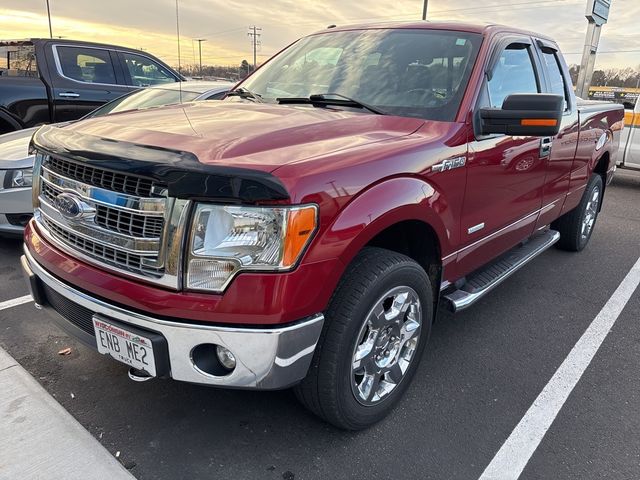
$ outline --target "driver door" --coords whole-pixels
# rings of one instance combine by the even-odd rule
[[[476,135],[474,140],[470,142],[467,163],[467,187],[462,211],[460,236],[462,246],[458,254],[458,271],[462,276],[469,273],[508,250],[533,233],[542,202],[549,150],[542,145],[540,137],[497,135],[484,136]],[[542,93],[541,67],[531,39],[527,37],[510,38],[499,42],[491,58],[476,110],[485,107],[500,108],[505,97],[517,93]]]

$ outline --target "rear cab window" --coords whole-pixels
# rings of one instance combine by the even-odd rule
[[[551,93],[563,96],[565,103],[565,111],[569,110],[569,101],[568,90],[562,70],[561,64],[556,51],[543,47],[541,49],[541,55],[543,63],[545,64],[550,84],[550,93]]]
[[[35,48],[32,43],[24,41],[12,41],[10,42],[0,42],[0,76],[27,77],[39,77],[36,58]]]
[[[117,84],[114,68],[109,51],[104,49],[79,47],[61,46],[54,46],[54,52],[56,53],[60,71],[63,76],[73,80],[86,83],[109,84]]]

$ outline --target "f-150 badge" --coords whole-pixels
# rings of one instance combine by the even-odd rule
[[[453,169],[462,167],[466,165],[466,156],[462,156],[458,157],[445,160],[442,162],[433,166],[432,169],[433,172],[441,172]]]

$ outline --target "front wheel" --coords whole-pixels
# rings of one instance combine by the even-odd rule
[[[378,248],[365,248],[350,265],[339,285],[325,314],[325,325],[307,377],[296,388],[296,395],[306,407],[322,418],[340,428],[354,430],[365,428],[384,418],[399,400],[413,377],[430,332],[433,309],[433,296],[429,277],[420,265],[405,255]]]
[[[593,174],[589,181],[578,206],[573,210],[561,217],[552,224],[552,228],[556,229],[560,234],[560,239],[557,244],[559,248],[570,251],[580,251],[584,249],[589,241],[593,231],[601,205],[604,188],[602,177],[597,174]]]

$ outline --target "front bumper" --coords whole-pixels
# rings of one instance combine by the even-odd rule
[[[85,293],[57,279],[39,265],[25,247],[25,254],[22,258],[23,269],[36,303],[48,311],[53,313],[57,323],[67,331],[96,349],[95,338],[91,333],[90,321],[82,316],[98,314],[126,325],[162,335],[167,342],[169,375],[174,380],[232,388],[277,389],[285,388],[297,383],[306,376],[325,319],[321,313],[293,324],[272,328],[226,327],[169,321],[119,307]],[[192,351],[200,344],[222,345],[233,353],[237,362],[236,368],[229,374],[222,376],[208,374],[197,368],[192,359]]]

